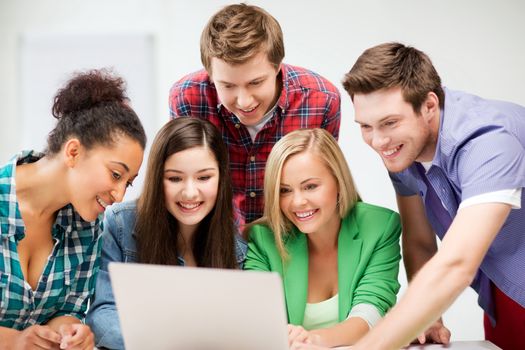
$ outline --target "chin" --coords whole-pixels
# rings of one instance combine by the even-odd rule
[[[394,163],[385,161],[383,161],[385,166],[389,172],[394,173],[398,173],[403,171],[410,167],[411,164],[412,166],[412,163],[408,163],[406,164],[398,162]]]

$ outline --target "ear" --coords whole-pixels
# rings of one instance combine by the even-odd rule
[[[83,151],[82,143],[76,138],[71,138],[64,144],[63,148],[63,152],[64,158],[68,167],[74,167],[78,162]]]
[[[439,119],[439,111],[440,113],[439,104],[439,99],[437,95],[433,92],[429,92],[425,100],[422,105],[421,110],[421,114],[426,117],[429,121],[433,118],[437,116]]]
[[[276,76],[279,75],[280,71],[281,73],[282,67],[282,63],[280,63],[277,68],[276,72]]]

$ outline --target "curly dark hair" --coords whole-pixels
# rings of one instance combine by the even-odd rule
[[[112,74],[109,70],[102,69],[78,73],[69,80],[63,88],[59,89],[54,99],[52,114],[58,121],[54,129],[48,135],[46,153],[50,155],[56,154],[70,137],[77,137],[85,148],[90,149],[97,145],[112,146],[118,136],[127,136],[137,141],[144,150],[146,142],[146,134],[138,116],[129,105],[125,90],[126,84],[122,78]]]

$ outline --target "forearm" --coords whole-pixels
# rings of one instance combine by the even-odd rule
[[[319,336],[320,343],[324,346],[331,347],[346,345],[351,345],[355,343],[369,331],[369,327],[366,321],[359,317],[352,317],[338,324],[328,328],[314,330],[310,331],[311,333]]]
[[[403,262],[406,272],[408,281],[410,282],[418,271],[434,256],[437,251],[437,245],[434,241],[434,243],[419,244],[421,243],[417,241],[411,241],[407,236],[403,235],[402,243],[403,255]]]
[[[8,350],[11,349],[13,341],[14,338],[17,337],[20,332],[18,330],[6,327],[0,327],[0,349],[4,349]]]
[[[435,255],[420,271],[415,277],[406,293],[400,301],[374,329],[373,335],[365,336],[355,349],[398,349],[410,342],[441,316],[457,297],[470,283],[473,277],[472,273],[453,262],[445,262]]]
[[[403,261],[409,282],[426,262],[430,260],[437,250],[437,246],[436,237],[426,217],[425,209],[421,200],[418,195],[412,196],[405,196],[397,195],[397,202],[401,218],[403,234],[402,235]]]

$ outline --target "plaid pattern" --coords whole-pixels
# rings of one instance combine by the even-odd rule
[[[54,246],[35,291],[30,286],[24,279],[17,251],[18,242],[25,237],[25,229],[19,209],[16,196],[15,177],[16,164],[36,162],[43,154],[31,151],[24,151],[0,169],[0,237],[2,248],[0,255],[0,326],[22,330],[34,324],[42,324],[57,316],[69,315],[84,320],[88,299],[93,295],[96,275],[99,268],[99,258],[101,246],[100,233],[101,229],[100,218],[93,222],[86,222],[74,210],[70,203],[58,212],[52,231]]]
[[[336,87],[319,75],[303,68],[283,64],[281,74],[283,81],[283,88],[273,116],[258,134],[253,143],[248,131],[235,115],[222,106],[218,100],[216,90],[205,70],[200,71],[187,75],[173,85],[170,92],[169,103],[171,117],[191,116],[206,119],[213,123],[221,132],[229,151],[236,217],[239,224],[249,223],[263,215],[263,186],[266,161],[273,146],[278,140],[291,131],[304,128],[324,128],[337,139],[340,125],[340,95]]]

